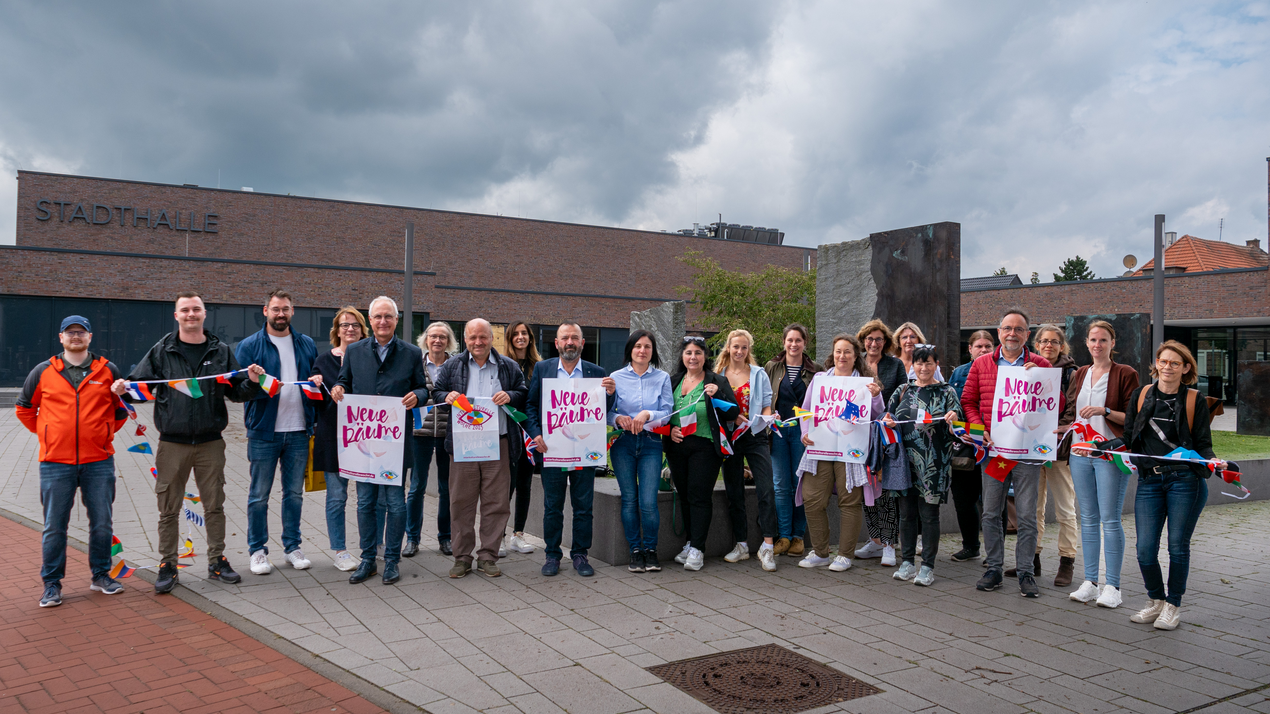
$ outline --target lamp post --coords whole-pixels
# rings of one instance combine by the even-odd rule
[[[1165,268],[1164,259],[1163,230],[1165,222],[1165,214],[1156,214],[1155,218],[1154,239],[1153,300],[1152,322],[1153,328],[1153,353],[1164,340],[1164,272]]]
[[[412,343],[413,310],[414,222],[406,223],[405,240],[405,261],[403,298],[402,339],[408,343]]]

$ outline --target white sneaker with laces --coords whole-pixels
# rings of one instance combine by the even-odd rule
[[[916,586],[929,586],[933,583],[934,577],[932,568],[926,565],[922,565],[913,581]]]
[[[916,576],[918,571],[912,562],[906,561],[894,572],[893,577],[894,579],[907,581],[912,579]]]
[[[270,574],[273,568],[264,550],[260,550],[250,556],[250,569],[253,574],[261,575]]]
[[[532,554],[535,550],[534,546],[524,539],[523,534],[516,533],[512,536],[509,543],[511,549],[522,554]]]
[[[286,561],[292,565],[295,570],[304,570],[310,568],[311,562],[306,558],[301,550],[298,548],[284,555]]]
[[[735,546],[725,557],[725,562],[734,563],[749,559],[750,555],[747,543],[742,542],[738,542]]]
[[[698,571],[703,567],[704,555],[702,551],[690,547],[689,552],[685,560],[684,565],[686,570]]]
[[[1159,617],[1154,621],[1154,628],[1161,630],[1175,630],[1180,623],[1180,608],[1169,603],[1165,602]]]
[[[1102,591],[1096,602],[1097,606],[1112,609],[1119,607],[1122,603],[1122,597],[1119,589],[1108,584],[1103,586]]]
[[[776,571],[776,563],[775,559],[774,548],[770,545],[765,545],[760,548],[758,555],[763,571],[772,572]]]
[[[871,540],[854,552],[857,559],[868,559],[881,557],[884,549],[882,545],[876,543]]]
[[[683,549],[674,559],[676,563],[683,564],[687,561],[689,554],[692,549],[690,543],[686,543],[683,548]]]
[[[799,567],[806,568],[812,568],[825,567],[829,565],[834,561],[831,558],[818,556],[814,550],[809,551],[802,560],[798,563]]]
[[[504,538],[500,543],[498,554],[498,558],[506,558],[509,552],[507,544],[507,538]]]
[[[1158,619],[1166,604],[1166,600],[1156,600],[1152,599],[1147,606],[1130,617],[1131,622],[1142,624],[1148,624],[1153,623]]]
[[[840,555],[835,557],[833,561],[829,566],[829,571],[840,572],[847,571],[851,566],[851,559]]]
[[[340,570],[346,572],[355,570],[360,562],[347,551],[338,551],[333,558],[334,565]]]
[[[883,552],[881,558],[881,564],[884,566],[892,567],[896,565],[896,557],[895,548],[891,545],[887,545],[883,547]]]
[[[1087,603],[1099,597],[1100,593],[1100,589],[1098,585],[1090,581],[1085,580],[1077,591],[1072,592],[1069,596],[1069,599],[1075,601],[1083,603]]]

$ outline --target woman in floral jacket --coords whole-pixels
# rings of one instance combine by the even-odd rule
[[[887,427],[898,428],[902,435],[913,485],[899,497],[902,564],[893,577],[900,580],[913,579],[916,585],[927,586],[932,584],[940,534],[939,506],[947,501],[951,478],[951,461],[955,438],[951,431],[951,423],[964,418],[957,392],[946,383],[936,380],[938,356],[935,345],[919,344],[914,348],[913,359],[914,379],[893,393],[888,404]],[[919,518],[921,522],[922,550],[922,565],[919,571],[914,565]],[[920,423],[896,424],[914,420]]]

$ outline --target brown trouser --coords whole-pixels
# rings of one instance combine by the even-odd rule
[[[511,479],[507,437],[500,439],[500,457],[498,461],[475,462],[458,462],[451,460],[449,486],[452,538],[452,551],[456,559],[472,563],[472,552],[476,545],[475,523],[479,501],[480,523],[480,545],[476,559],[484,561],[497,561],[499,549],[511,511],[509,494]]]
[[[846,464],[842,462],[818,461],[816,472],[812,474],[804,474],[802,482],[802,494],[811,546],[817,556],[827,557],[830,551],[830,534],[827,509],[831,493],[836,487],[840,516],[840,542],[838,554],[848,558],[852,557],[863,520],[863,486],[858,486],[848,492],[846,488]]]
[[[207,556],[209,564],[214,564],[223,553],[225,536],[224,495],[225,443],[223,439],[197,444],[188,444],[160,441],[155,456],[157,476],[156,493],[159,515],[158,532],[161,563],[177,564],[178,543],[186,488],[192,468],[201,503],[208,545]]]

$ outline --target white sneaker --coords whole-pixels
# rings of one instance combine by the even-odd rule
[[[522,534],[513,534],[509,542],[510,548],[522,554],[531,554],[535,551],[535,547],[524,539]]]
[[[685,570],[699,571],[703,567],[704,555],[702,551],[690,547],[684,563]]]
[[[1099,586],[1091,581],[1085,580],[1077,591],[1072,592],[1069,596],[1069,599],[1075,601],[1083,603],[1087,603],[1099,597],[1100,591]]]
[[[833,561],[829,566],[829,571],[839,572],[843,572],[851,568],[851,559],[840,555],[835,557]]]
[[[868,559],[881,557],[884,549],[882,545],[876,543],[871,540],[854,552],[857,559]]]
[[[934,583],[933,570],[931,567],[923,565],[919,569],[918,573],[914,579],[914,584],[918,586],[929,586]]]
[[[1161,613],[1154,623],[1155,629],[1164,630],[1175,630],[1180,623],[1180,608],[1165,601]]]
[[[750,555],[747,543],[742,542],[738,542],[732,550],[725,557],[725,562],[734,563],[749,559]]]
[[[912,579],[916,576],[918,571],[912,562],[906,561],[901,564],[898,570],[897,569],[893,575],[894,579],[906,581]]]
[[[506,538],[505,538],[500,541],[498,553],[498,558],[502,559],[507,557],[509,552],[507,547]]]
[[[250,556],[250,569],[253,574],[261,575],[270,574],[273,568],[264,551],[260,550]]]
[[[831,558],[818,556],[814,550],[809,551],[802,560],[798,563],[799,567],[806,568],[815,568],[829,566],[833,561]]]
[[[1157,600],[1151,599],[1146,607],[1130,617],[1131,622],[1142,624],[1147,624],[1154,623],[1160,616],[1166,604],[1166,600]]]
[[[759,549],[758,558],[764,571],[773,572],[776,570],[776,564],[774,550],[772,546],[766,544]]]
[[[300,549],[296,549],[284,555],[286,561],[292,565],[295,570],[304,570],[310,568],[311,562],[304,555]]]
[[[892,567],[896,565],[896,557],[895,548],[890,545],[883,546],[883,552],[881,558],[881,564],[884,566]]]
[[[1122,597],[1119,589],[1110,585],[1104,585],[1102,591],[1096,602],[1097,606],[1112,609],[1119,607],[1122,603]]]
[[[333,558],[334,565],[340,570],[348,572],[356,569],[359,563],[358,559],[354,558],[348,551],[338,551]]]
[[[681,552],[675,556],[674,560],[676,563],[683,564],[687,561],[689,554],[692,549],[691,544],[686,542]]]

